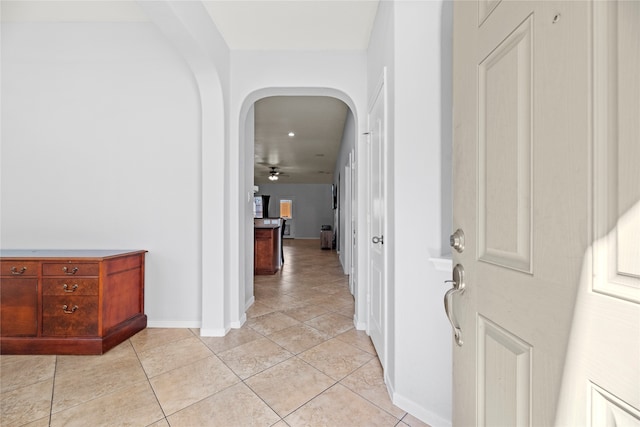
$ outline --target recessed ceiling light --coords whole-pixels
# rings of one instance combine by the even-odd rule
[[[288,135],[290,137],[294,137],[295,135],[295,133],[293,132],[289,132]]]

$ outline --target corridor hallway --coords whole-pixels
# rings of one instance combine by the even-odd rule
[[[5,426],[182,426],[242,427],[247,426],[421,426],[425,424],[391,404],[382,377],[382,371],[368,335],[353,328],[354,301],[348,289],[348,277],[343,274],[335,251],[321,251],[319,240],[285,240],[285,265],[274,276],[255,276],[255,301],[242,328],[232,330],[224,337],[199,337],[199,330],[147,328],[102,356],[0,356],[0,425]]]

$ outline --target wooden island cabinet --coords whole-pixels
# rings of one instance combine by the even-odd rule
[[[278,218],[268,219],[254,219],[254,275],[271,275],[276,273],[280,268],[282,264],[281,254],[282,256],[281,247],[282,243],[281,236],[282,219]]]
[[[144,312],[144,260],[146,251],[98,250],[0,250],[0,354],[102,354],[146,327],[147,318]]]

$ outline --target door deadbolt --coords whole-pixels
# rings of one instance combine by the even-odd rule
[[[462,229],[458,229],[451,235],[450,236],[450,246],[454,249],[459,253],[463,253],[465,246],[465,238],[464,233]]]

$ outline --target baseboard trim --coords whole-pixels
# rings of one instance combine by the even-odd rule
[[[245,313],[255,302],[255,296],[252,296],[245,304]],[[245,314],[245,321],[246,319],[246,312]]]
[[[359,322],[358,319],[357,315],[354,314],[353,320],[355,329],[358,330],[366,330],[366,323],[362,322]]]
[[[200,336],[205,337],[223,337],[229,332],[230,328],[220,328],[218,329],[200,329]]]
[[[413,401],[402,396],[394,391],[392,387],[389,386],[390,383],[387,378],[387,388],[392,398],[393,404],[415,417],[431,426],[438,427],[452,427],[452,419],[446,419]]]
[[[147,328],[193,328],[197,329],[201,327],[201,321],[157,321],[147,320]]]
[[[230,327],[233,329],[237,329],[241,328],[246,321],[247,319],[246,313],[244,313],[240,319],[236,322],[231,322]]]

